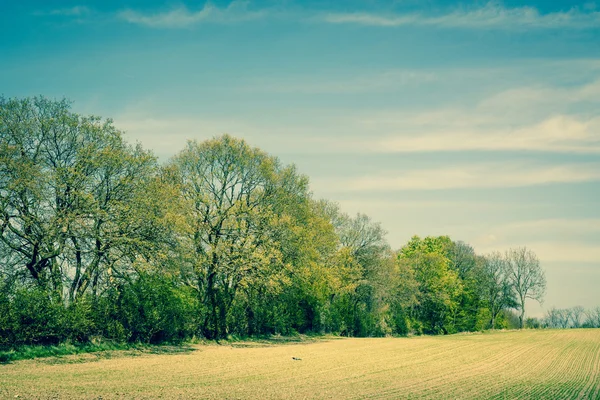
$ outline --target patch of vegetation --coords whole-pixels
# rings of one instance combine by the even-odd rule
[[[194,348],[188,345],[155,345],[136,343],[120,343],[108,342],[88,343],[83,344],[77,343],[66,343],[55,345],[27,345],[7,350],[0,350],[0,363],[8,363],[13,361],[43,358],[60,358],[66,356],[99,353],[104,353],[104,355],[98,357],[110,358],[113,353],[127,351],[127,355],[132,356],[143,353],[158,354],[166,354],[192,352]]]

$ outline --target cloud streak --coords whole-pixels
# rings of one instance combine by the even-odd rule
[[[582,154],[600,154],[600,118],[594,118],[582,120],[571,116],[559,115],[529,126],[497,128],[478,128],[474,126],[455,127],[442,132],[427,133],[427,128],[421,133],[414,135],[394,135],[365,144],[366,147],[376,152],[396,152],[401,153],[422,152],[459,151],[528,151],[575,153]]]
[[[183,5],[166,11],[148,14],[130,9],[123,10],[117,14],[117,18],[132,24],[140,25],[152,28],[168,28],[173,29],[182,28],[186,28],[205,23],[233,23],[261,18],[265,15],[265,11],[252,11],[248,9],[248,2],[242,1],[233,1],[229,6],[222,8],[215,6],[210,3],[206,3],[203,8],[197,11],[192,11]]]
[[[490,2],[483,6],[476,8],[462,8],[444,14],[434,15],[428,15],[416,13],[406,14],[399,14],[351,13],[338,13],[332,12],[321,15],[318,19],[323,22],[335,24],[349,24],[384,27],[417,26],[468,29],[491,29],[508,30],[531,29],[589,29],[600,28],[600,12],[592,11],[581,11],[575,8],[565,12],[558,12],[543,14],[533,7],[523,7],[507,8],[496,2]]]
[[[522,187],[563,183],[576,183],[600,181],[600,163],[577,163],[553,165],[537,165],[530,163],[507,162],[505,163],[488,163],[457,165],[440,168],[413,170],[388,171],[375,175],[340,179],[332,178],[312,180],[314,184],[320,191],[335,192],[389,192],[401,190],[437,190],[479,188],[499,188]]]
[[[75,7],[58,9],[53,10],[48,13],[50,15],[60,16],[75,17],[79,17],[91,14],[91,10],[85,6],[73,6]]]

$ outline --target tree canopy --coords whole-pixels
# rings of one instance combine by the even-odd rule
[[[184,340],[195,335],[217,340],[228,336],[304,332],[324,332],[356,336],[440,334],[510,326],[511,309],[518,310],[522,327],[525,313],[525,299],[543,300],[545,277],[534,252],[521,248],[480,256],[469,244],[446,237],[414,237],[398,250],[391,249],[382,225],[363,214],[347,215],[334,202],[313,198],[308,178],[289,165],[238,138],[225,135],[201,142],[192,141],[168,162],[160,164],[151,152],[126,142],[111,120],[72,113],[69,102],[40,98],[0,99],[0,334],[0,346],[71,341],[88,341],[99,336],[115,340],[155,342]],[[572,320],[579,326],[585,312],[578,310]]]

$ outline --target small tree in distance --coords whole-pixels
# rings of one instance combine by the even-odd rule
[[[507,251],[505,256],[508,278],[515,293],[517,298],[518,307],[520,311],[519,320],[519,326],[522,330],[524,319],[526,299],[531,299],[542,303],[546,288],[546,280],[544,271],[541,269],[539,260],[534,252],[524,247],[514,249],[512,248]]]

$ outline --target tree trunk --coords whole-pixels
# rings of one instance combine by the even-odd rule
[[[521,308],[521,312],[519,318],[519,328],[522,329],[523,329],[524,313],[525,313],[524,304],[523,304]]]

